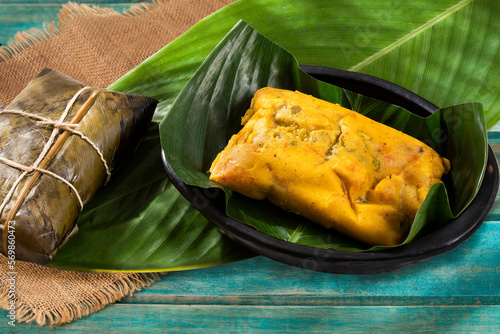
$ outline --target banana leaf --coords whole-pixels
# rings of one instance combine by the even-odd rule
[[[446,180],[446,188],[441,184],[434,184],[417,214],[409,235],[402,244],[412,242],[422,229],[431,230],[444,224],[464,210],[477,194],[485,172],[487,156],[487,140],[482,105],[478,103],[468,103],[442,108],[427,118],[422,118],[403,109],[381,101],[363,96],[314,79],[301,70],[293,56],[243,22],[239,22],[212,52],[176,98],[170,111],[160,124],[160,133],[166,158],[174,172],[187,184],[208,188],[221,186],[209,180],[207,171],[218,153],[225,147],[230,137],[241,129],[240,120],[250,105],[250,100],[257,89],[267,86],[298,91],[353,109],[362,114],[406,133],[424,142],[451,161],[452,168]],[[385,247],[367,247],[349,238],[316,225],[299,216],[262,201],[249,199],[223,187],[226,194],[226,210],[228,215],[276,238],[304,245],[341,250],[377,250]]]
[[[414,1],[394,0],[338,0],[239,0],[199,22],[187,32],[141,64],[109,87],[114,90],[150,96],[161,101],[153,118],[157,123],[168,113],[175,98],[211,51],[241,18],[263,34],[296,56],[300,64],[320,65],[372,74],[404,86],[439,106],[453,105],[473,101],[481,102],[484,106],[487,127],[492,128],[500,118],[500,97],[497,92],[500,82],[498,75],[500,36],[496,33],[499,29],[500,3],[490,0],[418,0]],[[183,240],[183,234],[151,233],[139,218],[144,215],[156,217],[146,223],[174,231],[179,222],[171,217],[169,209],[148,204],[160,197],[169,185],[163,173],[159,153],[161,149],[156,129],[152,129],[149,137],[130,166],[113,181],[88,205],[79,222],[80,232],[61,249],[52,262],[53,266],[83,270],[132,270],[141,271],[168,270],[175,268],[193,268],[231,261],[250,256],[221,235],[205,220],[202,225],[207,227],[199,230],[199,239],[213,238],[213,250],[193,241],[193,235]],[[184,249],[190,249],[190,255],[182,256],[165,248],[172,240]],[[123,216],[116,222],[116,210],[123,212]],[[98,226],[101,234],[107,234],[98,238],[94,226]],[[152,261],[149,254],[158,254]]]
[[[78,222],[80,230],[54,257],[49,266],[82,271],[117,272],[121,271],[132,272],[185,270],[211,266],[243,259],[254,255],[228,239],[197,211],[174,187],[166,177],[161,160],[158,124],[154,124],[132,161],[119,172],[96,196],[84,209]]]
[[[370,74],[395,83],[419,95],[438,106],[446,106],[475,101],[483,104],[487,128],[492,128],[500,119],[499,69],[500,63],[500,20],[500,2],[493,0],[413,0],[337,0],[238,0],[199,22],[183,35],[113,84],[113,89],[139,94],[145,92],[162,102],[156,116],[156,120],[161,120],[178,93],[212,50],[239,20],[245,21],[265,36],[293,54],[300,64],[324,66]]]
[[[89,87],[55,70],[46,68],[40,72],[0,114],[0,181],[0,221],[2,225],[3,235],[0,245],[4,255],[17,259],[42,264],[48,263],[61,246],[78,231],[77,219],[83,207],[110,178],[112,171],[124,164],[135,151],[147,132],[157,101],[140,95],[131,95]]]

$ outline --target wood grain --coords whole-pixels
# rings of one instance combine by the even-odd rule
[[[10,0],[0,2],[0,45],[7,45],[8,41],[14,38],[15,34],[20,31],[25,31],[32,28],[43,29],[44,23],[50,23],[57,20],[57,15],[62,5],[69,1],[63,0],[56,0],[48,2],[37,0],[18,1]],[[141,1],[131,0],[110,1],[98,0],[92,0],[88,1],[71,1],[75,3],[85,3],[91,5],[97,5],[101,7],[111,8],[118,12],[128,9],[133,4],[141,3]]]
[[[98,313],[68,325],[51,330],[30,325],[23,326],[32,333],[58,332],[77,333],[81,332],[94,333],[126,333],[137,333],[138,331],[150,333],[270,333],[404,333],[493,333],[499,328],[487,320],[500,317],[500,306],[467,306],[445,307],[422,306],[412,307],[397,306],[381,307],[364,306],[346,307],[310,307],[292,306],[284,307],[262,306],[236,306],[232,307],[216,305],[205,306],[195,305],[146,305],[140,308],[125,304],[115,304]]]
[[[358,333],[376,332],[393,333],[405,332],[422,333],[500,333],[500,199],[497,195],[496,203],[483,224],[474,235],[453,250],[412,266],[393,272],[375,275],[334,275],[314,272],[286,265],[261,257],[216,267],[167,274],[152,286],[118,303],[107,307],[97,313],[64,326],[52,329],[34,324],[16,324],[15,328],[8,325],[7,311],[0,310],[0,333],[43,333],[47,332],[88,333],[128,333],[143,332],[154,333],[177,332],[189,333],[212,332],[258,333],[270,330],[279,333],[291,332]],[[0,42],[3,46],[18,31],[34,27],[41,28],[44,22],[53,22],[64,0],[54,0],[49,3],[37,0],[8,0],[0,2]],[[108,7],[120,11],[139,1],[126,1],[93,0],[85,3]],[[489,132],[489,141],[498,159],[500,155],[500,124]]]

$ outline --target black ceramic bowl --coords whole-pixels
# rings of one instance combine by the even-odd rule
[[[494,203],[499,188],[499,174],[497,162],[491,147],[489,147],[486,173],[479,191],[474,200],[460,216],[443,227],[420,238],[406,245],[383,251],[371,252],[354,252],[323,249],[306,246],[280,240],[258,231],[252,227],[227,216],[225,212],[224,194],[219,188],[205,189],[187,185],[174,173],[163,155],[163,161],[168,177],[181,193],[211,221],[217,225],[225,234],[254,252],[286,264],[317,271],[342,274],[371,274],[391,271],[408,266],[452,249],[468,238],[480,226]],[[428,116],[438,109],[435,105],[413,93],[397,85],[369,75],[329,68],[313,66],[300,66],[303,70],[317,79],[372,97],[400,106],[420,116]]]

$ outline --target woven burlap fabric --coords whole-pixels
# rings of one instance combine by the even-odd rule
[[[56,22],[45,25],[43,30],[33,30],[18,33],[13,41],[0,49],[0,105],[7,105],[29,82],[44,67],[54,68],[90,86],[97,87],[106,87],[191,27],[194,23],[235,0],[165,0],[138,5],[123,13],[118,13],[112,10],[71,3],[62,6]],[[15,301],[16,321],[35,321],[41,325],[56,325],[66,323],[97,311],[103,307],[149,285],[161,276],[155,273],[87,273],[62,270],[16,261],[14,271],[9,267],[7,258],[0,255],[0,307],[8,309],[11,300]],[[8,292],[15,288],[15,297],[11,299]]]

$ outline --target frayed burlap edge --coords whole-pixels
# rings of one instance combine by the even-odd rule
[[[117,276],[115,280],[104,286],[98,292],[79,300],[79,304],[71,303],[67,302],[51,309],[36,309],[25,304],[20,298],[16,296],[15,301],[16,322],[35,322],[41,326],[48,325],[52,327],[65,324],[84,317],[99,311],[105,307],[133,294],[133,293],[151,285],[156,280],[160,279],[160,273],[134,273],[132,274],[125,274]],[[0,308],[6,309],[9,300],[8,296],[9,290],[4,288],[0,295]],[[94,275],[91,273],[85,273],[88,275]]]
[[[96,312],[104,307],[130,295],[137,291],[149,286],[156,280],[162,277],[164,273],[81,273],[46,267],[41,268],[37,265],[19,262],[19,267],[17,271],[19,281],[16,280],[16,294],[14,298],[16,309],[16,322],[35,322],[41,325],[47,325],[54,326],[68,323]],[[138,4],[123,12],[119,13],[113,10],[69,2],[61,7],[58,17],[58,21],[44,24],[42,29],[31,29],[27,31],[18,33],[6,46],[0,46],[0,63],[13,60],[28,55],[33,47],[37,47],[62,35],[68,30],[73,19],[85,18],[91,16],[140,17],[143,13],[146,17],[162,5],[169,5],[172,0],[155,0],[150,3]],[[8,268],[0,278],[0,308],[7,309],[9,303]],[[47,280],[47,275],[27,275],[32,271],[42,270],[52,271],[53,277]],[[175,30],[179,33],[197,21],[187,22],[180,21],[181,28]],[[47,306],[46,302],[49,302],[58,296],[64,300],[55,306]],[[81,276],[79,280],[68,280],[68,274]],[[217,1],[221,5],[230,3],[235,0]],[[97,283],[95,280],[100,280],[99,291],[95,291]],[[74,295],[78,297],[70,302],[66,299]],[[0,254],[0,263],[5,262],[5,257]],[[44,284],[49,291],[39,289]],[[74,283],[78,285],[69,287],[67,283]],[[83,295],[75,292],[82,291],[88,292]],[[153,18],[163,22],[163,17]],[[4,269],[8,266],[3,263]],[[31,61],[27,58],[23,61]]]
[[[131,295],[135,292],[149,286],[161,277],[159,273],[125,273],[123,274],[114,274],[114,279],[110,280],[107,284],[102,286],[100,291],[72,303],[67,302],[52,309],[38,308],[28,305],[16,294],[15,300],[16,322],[35,322],[41,326],[48,325],[52,326],[62,325],[87,316],[100,310],[106,306]],[[63,5],[58,15],[58,22],[44,23],[43,29],[33,28],[16,34],[13,40],[9,41],[6,46],[0,46],[0,62],[6,61],[26,51],[34,45],[48,40],[60,33],[67,22],[79,15],[112,15],[137,16],[146,13],[160,3],[169,0],[156,0],[151,3],[144,3],[135,5],[120,14],[112,9],[69,2]],[[9,289],[4,285],[0,291],[0,308],[7,309],[9,300]],[[83,275],[95,275],[90,272]],[[0,282],[1,286],[7,282]]]
[[[36,44],[50,39],[56,35],[64,28],[65,24],[75,17],[81,15],[112,15],[135,16],[141,15],[149,11],[158,4],[166,2],[169,0],[155,0],[151,3],[144,3],[136,4],[121,13],[116,12],[113,8],[102,8],[94,5],[92,6],[70,2],[66,4],[62,5],[60,12],[58,14],[58,22],[43,23],[43,29],[35,28],[17,33],[12,40],[8,41],[6,46],[0,46],[0,62],[6,61],[25,51]]]

